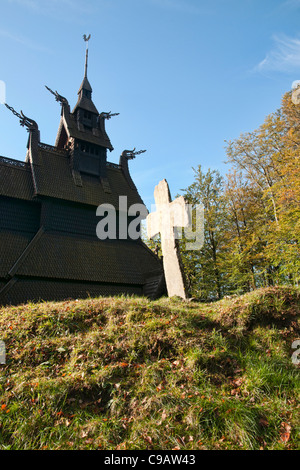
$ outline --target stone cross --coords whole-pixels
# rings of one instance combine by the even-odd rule
[[[188,298],[184,273],[182,265],[176,231],[177,227],[186,227],[190,224],[189,215],[184,197],[180,196],[172,202],[167,181],[164,179],[155,188],[154,195],[156,207],[156,212],[150,213],[147,217],[147,234],[148,238],[152,238],[160,233],[161,237],[161,244],[163,259],[163,264],[167,289],[169,297],[178,296],[184,299]]]

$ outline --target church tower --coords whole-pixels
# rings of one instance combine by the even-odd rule
[[[66,99],[57,98],[62,102],[62,112],[60,125],[55,144],[58,148],[68,148],[71,153],[72,171],[74,179],[77,185],[81,185],[80,173],[93,175],[98,177],[102,185],[105,192],[112,192],[107,177],[106,169],[107,155],[107,150],[113,151],[113,148],[105,130],[105,120],[110,119],[113,114],[104,112],[103,111],[100,115],[92,100],[92,88],[87,77],[88,61],[88,43],[90,37],[84,36],[86,43],[86,55],[85,62],[84,77],[79,89],[77,102],[72,112]]]
[[[116,218],[131,221],[127,211],[130,206],[143,203],[129,172],[128,162],[141,152],[124,150],[118,164],[107,161],[107,151],[114,151],[105,129],[106,121],[117,114],[103,111],[99,113],[92,99],[92,88],[88,79],[88,39],[85,35],[86,48],[84,76],[79,89],[77,102],[72,111],[66,98],[46,87],[61,105],[61,117],[55,144],[51,145],[41,142],[39,128],[35,121],[7,106],[19,119],[22,126],[26,127],[29,133],[26,158],[24,162],[0,156],[0,304],[15,304],[28,301],[59,300],[91,296],[127,294],[144,295],[155,298],[165,293],[164,277],[161,260],[139,238],[135,239],[121,237],[118,228],[116,238],[98,239],[96,230],[99,219],[97,208],[101,204],[116,208]],[[127,204],[120,207],[120,198]]]

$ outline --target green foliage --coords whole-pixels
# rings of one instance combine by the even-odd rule
[[[223,261],[226,255],[226,246],[224,242],[224,231],[226,228],[226,202],[224,198],[224,181],[219,172],[215,170],[204,173],[199,165],[197,169],[194,169],[195,177],[195,181],[187,189],[183,190],[185,199],[193,206],[201,203],[204,207],[204,245],[198,252],[185,250],[185,239],[183,238],[182,246],[183,252],[183,260],[190,289],[192,295],[203,300],[211,300],[220,299],[224,294],[224,278]]]
[[[226,177],[221,177],[218,171],[208,170],[205,174],[199,165],[195,171],[194,182],[186,189],[182,190],[187,201],[195,205],[203,202],[205,209],[205,244],[200,252],[186,252],[182,243],[183,259],[190,285],[191,294],[199,299],[206,300],[219,299],[228,294],[240,294],[260,287],[276,285],[299,285],[300,271],[300,109],[292,103],[290,93],[283,96],[281,108],[266,118],[264,123],[256,130],[242,135],[237,139],[227,143],[227,155],[230,168]]]

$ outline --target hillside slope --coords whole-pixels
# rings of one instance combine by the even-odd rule
[[[0,449],[248,449],[299,449],[299,365],[292,362],[292,343],[300,337],[300,290],[286,288],[269,288],[255,291],[240,297],[232,297],[213,304],[203,304],[166,298],[151,302],[143,298],[103,298],[54,303],[31,304],[0,309],[0,338],[6,345],[6,364],[0,366]]]

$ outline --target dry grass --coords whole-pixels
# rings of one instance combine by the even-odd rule
[[[299,366],[292,363],[292,342],[300,338],[299,312],[300,308],[300,290],[285,288],[262,289],[240,297],[233,297],[211,304],[184,302],[178,299],[162,299],[152,302],[144,298],[124,297],[91,299],[57,303],[40,303],[0,309],[0,338],[6,344],[7,364],[0,367],[0,449],[258,449],[299,449]]]

